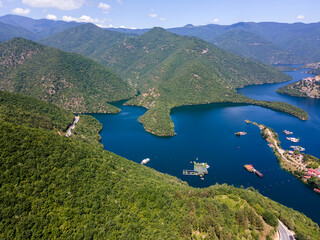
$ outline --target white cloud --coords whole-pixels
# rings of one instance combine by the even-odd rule
[[[153,9],[151,9],[151,12],[147,15],[152,18],[157,18],[157,14],[155,13]]]
[[[122,0],[117,0],[117,2],[121,4],[122,2]]]
[[[12,10],[12,13],[19,15],[28,15],[30,13],[30,9],[29,9],[16,8]]]
[[[0,1],[0,7],[4,6],[2,5],[2,1]]]
[[[165,21],[167,19],[163,17],[160,18],[161,21]]]
[[[97,24],[97,26],[105,28],[119,28],[134,29],[138,29],[134,27],[127,27],[123,25],[122,25],[118,27],[111,24],[107,26],[105,25],[103,25]]]
[[[57,20],[57,16],[52,14],[47,14],[46,19],[51,20]]]
[[[220,21],[218,20],[220,19],[216,18],[211,22],[216,23]]]
[[[300,20],[304,19],[306,17],[303,15],[298,15],[296,18]]]
[[[93,24],[99,23],[99,19],[97,18],[93,18],[89,16],[83,15],[79,18],[75,18],[70,16],[63,16],[63,21],[71,22],[70,21],[80,22],[95,23]]]
[[[86,0],[22,0],[22,3],[33,7],[44,8],[54,8],[62,10],[72,10],[77,9],[82,7],[85,1]]]
[[[111,6],[105,3],[100,2],[98,6],[99,9],[100,7],[103,11],[103,13],[108,13],[110,8],[111,8]]]

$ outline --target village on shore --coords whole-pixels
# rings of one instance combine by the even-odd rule
[[[320,160],[317,158],[308,154],[300,153],[306,149],[300,146],[291,146],[292,150],[285,150],[281,148],[280,142],[277,133],[272,129],[261,124],[247,120],[244,121],[248,124],[252,123],[254,125],[258,126],[261,131],[262,137],[268,142],[268,146],[272,148],[274,152],[278,159],[280,166],[302,180],[304,182],[309,184],[308,180],[312,178],[320,179],[320,169],[319,164]],[[287,137],[287,140],[294,142],[299,141],[299,138],[293,138]],[[294,134],[287,130],[283,130],[284,134],[289,135]],[[314,191],[320,193],[320,189],[314,187]]]

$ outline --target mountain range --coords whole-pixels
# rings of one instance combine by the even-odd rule
[[[116,108],[106,103],[133,97],[136,90],[142,94],[126,103],[132,105],[143,106],[149,110],[139,120],[148,132],[162,136],[170,136],[175,134],[173,122],[170,117],[171,109],[178,106],[219,102],[243,103],[263,106],[292,114],[302,119],[308,119],[307,113],[296,107],[285,103],[258,101],[237,94],[236,89],[246,85],[286,81],[289,77],[270,66],[260,64],[224,51],[214,45],[199,38],[178,35],[161,28],[154,28],[143,34],[135,37],[99,28],[91,24],[84,24],[64,31],[42,40],[41,43],[69,51],[74,51],[90,57],[118,74],[123,80],[119,78],[111,84],[110,78],[115,79],[117,75],[109,73],[108,83],[113,86],[103,85],[105,75],[93,69],[102,68],[98,63],[92,62],[78,55],[73,55],[34,43],[14,40],[2,44],[4,53],[3,60],[4,64],[11,63],[13,56],[15,62],[19,62],[21,58],[21,51],[31,58],[23,64],[18,64],[10,68],[5,66],[2,89],[7,90],[21,92],[54,102],[76,112],[115,112]],[[37,46],[42,54],[32,54],[39,51],[31,50],[31,56],[23,46]],[[12,47],[12,43],[21,42],[18,47]],[[65,82],[65,75],[74,80]],[[14,52],[17,48],[21,48],[18,53]],[[52,74],[53,69],[58,71]]]
[[[312,23],[308,24],[300,23],[294,23],[290,24],[286,23],[266,22],[257,23],[251,22],[240,22],[232,25],[223,25],[211,24],[200,26],[196,26],[189,24],[183,27],[169,28],[168,31],[185,36],[195,36],[217,45],[225,50],[246,58],[268,64],[292,64],[305,63],[319,61],[320,51],[320,23]],[[16,37],[22,37],[31,40],[40,40],[54,35],[63,31],[84,23],[57,21],[43,19],[35,20],[27,17],[11,15],[0,16],[0,22],[7,25],[0,25],[0,41],[4,41]],[[109,30],[121,32],[129,36],[136,36],[144,33],[151,29],[136,29],[110,28]],[[16,28],[9,33],[7,30],[12,26]]]
[[[269,102],[261,102],[238,95],[235,89],[247,85],[285,81],[291,79],[286,75],[279,72],[274,68],[245,59],[229,53],[199,38],[182,36],[170,32],[161,28],[154,28],[136,37],[122,36],[114,40],[116,44],[112,45],[107,41],[97,41],[85,54],[116,72],[132,86],[141,93],[138,97],[128,102],[127,104],[142,106],[148,109],[145,115],[139,118],[147,131],[161,136],[174,135],[174,126],[170,117],[170,110],[177,106],[217,102],[230,102],[256,104],[279,110],[289,109],[294,115],[299,116],[298,110],[292,106]],[[107,39],[113,39],[114,32],[98,28],[91,24],[86,24],[45,39],[41,43],[69,51],[76,51],[83,54],[81,46],[87,46],[86,36],[96,35],[98,31]],[[106,34],[110,33],[110,38]]]
[[[212,43],[220,43],[221,39],[224,39],[223,35],[229,32],[236,32],[236,34],[229,33],[230,42],[225,42],[220,47],[226,50],[234,48],[232,44],[236,41],[238,46],[241,47],[235,53],[241,56],[248,57],[253,60],[258,60],[261,62],[269,64],[288,64],[305,63],[319,61],[320,55],[320,23],[309,23],[311,24],[297,23],[290,24],[286,23],[266,22],[257,23],[251,22],[242,22],[230,25],[222,25],[212,24],[201,26],[194,26],[190,24],[183,27],[181,27],[166,29],[171,32],[186,36],[196,36]],[[117,29],[113,28],[112,30],[133,34],[140,34],[148,30],[146,29],[142,30],[138,29]],[[275,58],[270,58],[261,56],[260,52],[267,48],[275,52]],[[248,41],[254,37],[255,49],[251,49],[253,55],[246,55]],[[283,54],[289,56],[285,58],[277,58],[280,49]],[[245,37],[250,33],[255,36],[248,38]],[[241,52],[243,48],[245,51]]]
[[[0,17],[0,23],[2,23],[0,26],[0,40],[5,41],[17,37],[22,37],[31,40],[36,40],[41,39],[70,28],[80,25],[81,23],[74,22],[56,21],[45,19],[37,19],[37,20],[30,18],[16,15],[8,14]],[[3,27],[12,29],[11,34],[7,35],[6,32],[3,32]]]

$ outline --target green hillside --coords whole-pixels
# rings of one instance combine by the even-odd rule
[[[123,41],[128,35],[121,33],[100,28],[93,24],[89,23],[80,25],[71,29],[68,29],[57,34],[51,36],[47,38],[40,40],[39,42],[45,45],[53,47],[66,51],[78,53],[93,59],[99,59],[99,56],[104,53],[111,47],[116,44]]]
[[[172,108],[184,105],[201,104],[216,102],[227,102],[255,104],[290,113],[303,119],[308,119],[306,112],[289,104],[256,101],[238,94],[236,89],[246,85],[279,82],[289,80],[289,76],[276,70],[275,68],[250,61],[226,52],[205,41],[196,38],[179,36],[160,28],[155,28],[138,37],[128,39],[107,51],[101,58],[100,62],[118,73],[132,85],[136,87],[141,94],[126,104],[142,106],[149,110],[139,119],[143,124],[145,129],[154,134],[165,136],[174,134],[174,126],[169,115]]]
[[[290,96],[303,97],[315,98],[319,99],[320,97],[320,82],[319,80],[315,81],[301,80],[300,81],[284,86],[276,90],[278,93],[290,95]]]
[[[3,90],[22,93],[33,96],[46,101],[54,103],[74,112],[117,112],[119,109],[107,103],[132,97],[136,93],[121,78],[105,67],[95,62],[80,55],[65,52],[23,39],[14,39],[0,44],[0,89]]]
[[[217,185],[202,189],[189,187],[186,183],[178,179],[125,159],[102,149],[100,143],[84,141],[73,136],[69,138],[59,135],[55,129],[40,126],[36,123],[21,123],[12,121],[13,117],[37,115],[43,119],[56,120],[51,124],[63,129],[72,114],[51,104],[17,94],[0,92],[0,109],[12,109],[1,114],[0,122],[0,239],[180,239],[271,239],[274,234],[278,218],[294,231],[298,239],[319,239],[320,233],[319,227],[304,215],[277,203],[261,195],[253,189],[239,189],[225,185]],[[97,135],[101,127],[93,117],[86,118],[80,117],[79,124],[91,125]],[[93,131],[87,132],[83,131],[82,135],[90,137]],[[61,121],[57,121],[55,117],[60,117]]]
[[[267,41],[260,37],[252,33],[241,30],[231,30],[214,38],[210,41],[219,47],[227,51],[246,58],[256,61],[268,64],[295,63],[301,62],[301,58],[297,56],[294,56],[290,53],[281,49],[277,46],[271,42]]]

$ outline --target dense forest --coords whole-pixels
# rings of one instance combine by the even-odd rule
[[[54,103],[74,112],[117,112],[120,110],[108,103],[133,97],[137,93],[116,74],[100,64],[84,57],[78,54],[68,53],[27,40],[18,38],[0,44],[0,89],[8,91],[17,92],[33,96],[46,101]]]
[[[65,51],[78,53],[85,56],[89,57],[95,60],[100,59],[100,55],[104,54],[106,51],[115,45],[125,40],[128,36],[126,34],[100,28],[93,24],[87,23],[78,26],[61,32],[53,35],[47,38],[39,40],[39,42],[45,45],[53,47]]]
[[[278,224],[277,217],[294,231],[299,239],[319,239],[320,233],[319,227],[304,215],[264,197],[252,188],[240,189],[225,185],[217,185],[202,189],[193,188],[177,178],[161,173],[103,150],[97,138],[101,125],[91,116],[82,116],[71,137],[64,136],[63,132],[72,121],[73,114],[48,103],[17,94],[0,92],[0,106],[3,110],[0,120],[0,194],[0,239],[52,239],[56,238],[91,239],[194,239],[198,238],[215,239],[272,239]],[[31,121],[37,115],[41,123]],[[15,121],[16,117],[22,121]]]
[[[240,29],[242,30],[231,30],[224,33],[215,37],[210,41],[219,47],[227,51],[232,53],[249,59],[267,64],[279,64],[287,62],[288,63],[296,63],[301,62],[301,57],[295,56],[291,53],[282,49],[270,41],[268,41],[250,32]]]

